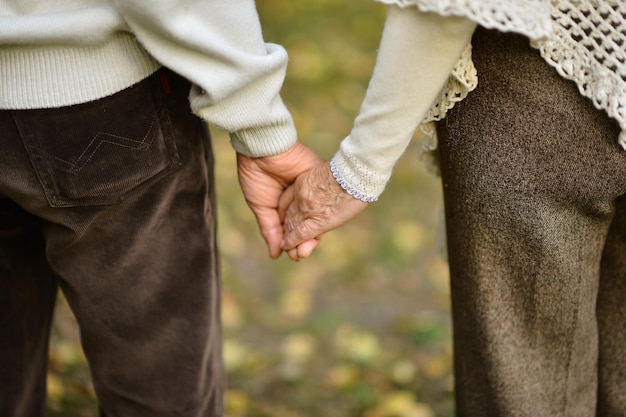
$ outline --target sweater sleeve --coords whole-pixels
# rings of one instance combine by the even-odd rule
[[[390,5],[384,27],[382,39],[373,74],[360,110],[349,136],[343,140],[330,165],[337,180],[346,191],[363,201],[374,201],[382,192],[391,175],[393,167],[406,148],[417,127],[441,89],[462,52],[469,42],[476,25],[468,19],[460,17],[445,17],[437,14],[421,12],[415,7],[402,8]]]
[[[237,151],[250,156],[266,156],[280,153],[291,147],[296,142],[296,132],[291,115],[284,105],[279,93],[284,79],[287,62],[287,52],[280,46],[264,42],[257,12],[253,0],[154,0],[147,3],[142,0],[113,0],[122,16],[137,38],[151,55],[163,65],[186,77],[194,84],[190,94],[190,103],[193,111],[206,121],[230,132],[232,144]]]

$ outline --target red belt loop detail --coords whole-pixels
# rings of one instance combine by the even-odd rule
[[[170,94],[171,93],[171,89],[169,83],[166,72],[164,70],[160,70],[160,75],[163,92],[166,94]]]

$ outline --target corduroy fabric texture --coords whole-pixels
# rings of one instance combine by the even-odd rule
[[[79,322],[82,342],[91,370],[98,399],[107,417],[160,416],[218,417],[222,415],[223,371],[221,350],[220,291],[216,238],[212,155],[205,124],[190,112],[187,96],[191,85],[170,72],[163,71],[113,96],[76,106],[39,110],[0,111],[0,124],[0,280],[0,415],[16,417],[44,416],[45,412],[45,388],[48,336],[58,282]],[[167,88],[162,88],[160,74],[168,76]]]
[[[456,396],[458,417],[508,417],[612,417],[623,416],[626,409],[626,261],[626,155],[616,142],[621,126],[580,94],[575,84],[560,77],[529,45],[525,37],[478,28],[473,39],[473,58],[480,78],[477,89],[455,107],[439,125],[441,170],[446,208],[454,330]]]

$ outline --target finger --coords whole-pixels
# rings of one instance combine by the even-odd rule
[[[292,203],[292,204],[288,206],[282,219],[283,232],[285,236],[290,233],[293,233],[299,226],[300,222],[306,221],[305,220],[303,213],[298,210],[296,203]]]
[[[298,262],[301,260],[298,255],[297,248],[294,248],[288,251],[287,252],[288,255],[291,260]]]
[[[313,239],[302,243],[296,248],[298,258],[303,259],[304,259],[311,255],[311,254],[319,244],[321,240],[317,239]]]
[[[276,259],[280,257],[283,251],[280,246],[283,239],[283,234],[282,227],[278,227],[261,232],[266,243],[268,249],[269,255],[272,259]]]
[[[281,243],[284,237],[283,229],[277,210],[268,209],[260,210],[253,210],[255,213],[261,234],[267,245],[270,257],[273,259],[279,258],[282,253]]]
[[[306,220],[298,224],[294,227],[292,227],[289,221],[289,212],[284,223],[285,225],[284,240],[281,244],[282,250],[290,250],[302,244],[307,241],[313,240],[322,235],[324,231],[320,226],[316,226],[314,222],[310,220]]]
[[[295,194],[293,186],[290,186],[284,190],[279,199],[278,204],[278,213],[281,223],[285,218],[288,207],[290,206],[294,199]]]

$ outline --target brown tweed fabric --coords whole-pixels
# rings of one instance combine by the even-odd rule
[[[473,39],[474,57],[480,86],[454,109],[439,126],[442,176],[446,206],[454,328],[457,415],[473,417],[539,417],[613,417],[626,415],[626,152],[617,145],[618,125],[579,94],[574,84],[561,78],[521,36],[478,29]]]

